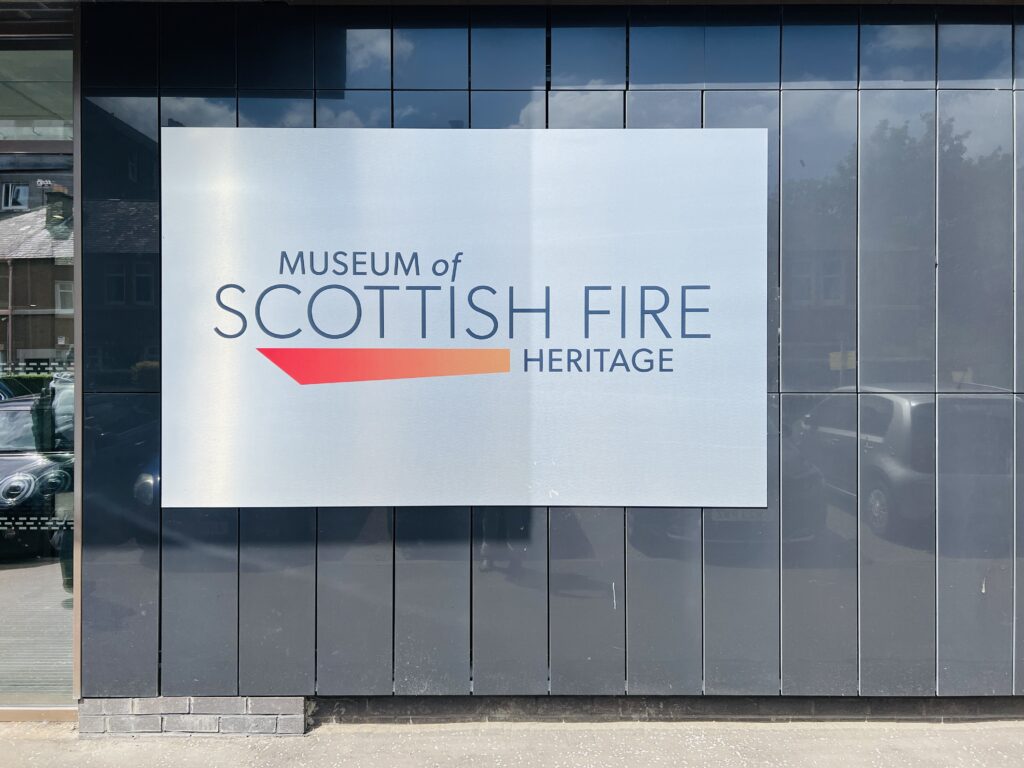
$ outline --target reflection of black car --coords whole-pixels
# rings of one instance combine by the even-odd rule
[[[850,395],[827,397],[800,421],[794,437],[801,453],[819,467],[830,495],[852,511],[858,490],[856,474],[848,472],[848,459],[860,450],[860,494],[864,520],[877,535],[890,535],[901,523],[929,516],[934,512],[935,412],[934,397],[929,394],[896,394],[875,388],[860,397],[860,444],[856,428],[851,430],[847,411]]]
[[[55,381],[42,394],[0,399],[0,555],[14,558],[52,555],[54,548],[70,562],[73,512],[73,385],[68,381]]]

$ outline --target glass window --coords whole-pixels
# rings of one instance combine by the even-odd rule
[[[701,94],[697,91],[629,91],[626,96],[626,124],[628,128],[701,128]]]
[[[705,34],[703,9],[680,7],[636,8],[631,11],[629,42],[629,87],[633,89],[654,88],[701,88],[704,84],[704,42]]]
[[[425,9],[404,8],[395,10],[393,40],[394,84],[395,89],[466,89],[469,82],[469,41],[467,12],[463,9]]]
[[[472,89],[544,89],[546,82],[546,48],[547,44],[546,11],[542,8],[494,9],[481,8],[473,10],[471,38],[471,67]]]
[[[2,203],[0,203],[0,209],[7,211],[28,209],[28,184],[19,182],[5,182],[2,187]]]
[[[292,128],[313,127],[314,107],[313,91],[248,92],[240,91],[238,98],[238,126],[243,127],[287,127]]]
[[[858,38],[857,8],[833,8],[825,9],[795,7],[786,9],[785,23],[782,29],[782,85],[788,88],[855,88],[857,84],[857,58]]]
[[[612,8],[552,8],[551,45],[551,87],[555,89],[624,89],[626,80],[626,18],[623,10]]]
[[[705,36],[705,74],[708,88],[736,89],[779,88],[780,31],[778,11],[774,8],[738,8],[715,7],[709,8]]]
[[[864,8],[862,14],[862,25],[860,29],[860,80],[862,88],[902,88],[933,87],[935,83],[935,27],[931,12],[927,10],[901,10],[892,8]]]
[[[68,140],[72,138],[73,107],[72,82],[72,52],[68,49],[46,49],[42,50],[0,50],[0,139],[15,140],[45,139],[50,140]]]
[[[391,126],[391,91],[351,91],[318,91],[316,99],[316,127],[367,128],[385,128]]]
[[[391,88],[391,31],[388,11],[384,9],[354,9],[338,7],[323,7],[316,10],[316,84],[318,88],[343,89],[372,89]]]
[[[471,95],[471,128],[544,128],[546,120],[545,93],[534,91],[473,91]]]
[[[624,93],[620,91],[562,91],[549,93],[549,128],[622,128],[624,124]]]
[[[938,42],[938,87],[955,88],[1011,88],[1012,70],[1012,26],[1009,8],[980,8],[974,9],[944,8],[939,11]]]
[[[305,89],[314,87],[314,35],[312,9],[299,6],[265,3],[254,3],[237,6],[237,78],[239,88],[256,89]]]
[[[197,87],[201,88],[234,87],[236,82],[235,9],[231,4],[178,3],[161,6],[159,23],[160,33],[159,49],[160,61],[159,79],[161,87]]]
[[[160,100],[160,124],[164,127],[234,127],[237,122],[237,101],[234,91],[220,91],[203,94],[192,91],[178,95],[164,90]]]
[[[467,128],[469,124],[468,116],[468,91],[395,91],[394,96],[394,128]]]

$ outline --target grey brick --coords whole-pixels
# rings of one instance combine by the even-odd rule
[[[305,697],[248,697],[248,714],[295,715],[300,715],[304,713]]]
[[[159,714],[159,698],[137,698],[132,700],[132,713],[138,715]]]
[[[219,727],[219,716],[215,715],[173,714],[163,716],[163,731],[168,732],[216,733]]]
[[[280,715],[277,720],[277,733],[282,734],[301,734],[305,733],[305,715]]]
[[[90,716],[103,714],[102,699],[89,698],[91,699],[81,699],[79,702],[79,706],[78,711],[80,716],[85,715]]]
[[[249,734],[271,734],[276,733],[277,717],[269,715],[243,715],[235,716],[227,715],[220,718],[220,733]]]
[[[189,697],[161,697],[157,700],[159,703],[159,712],[162,714],[185,714],[190,712],[190,704]]]
[[[101,700],[104,714],[113,715],[130,714],[132,710],[132,700],[129,698],[108,698]]]
[[[102,733],[106,731],[106,720],[103,716],[79,715],[78,729],[79,733]]]
[[[160,715],[119,715],[108,717],[108,729],[110,733],[141,733],[160,732],[162,723]]]
[[[191,697],[191,712],[197,714],[245,714],[245,699],[241,697]]]

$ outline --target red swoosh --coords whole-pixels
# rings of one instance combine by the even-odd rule
[[[258,348],[262,354],[301,385],[413,378],[469,375],[491,373],[506,373],[510,371],[510,348],[480,349],[449,348]]]

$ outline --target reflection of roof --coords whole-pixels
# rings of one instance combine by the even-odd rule
[[[69,260],[73,258],[73,241],[71,237],[57,239],[46,227],[47,210],[45,206],[37,209],[0,218],[0,259],[56,259]]]
[[[112,253],[158,253],[160,232],[158,203],[154,201],[126,200],[99,200],[83,202],[83,242],[91,252]]]

